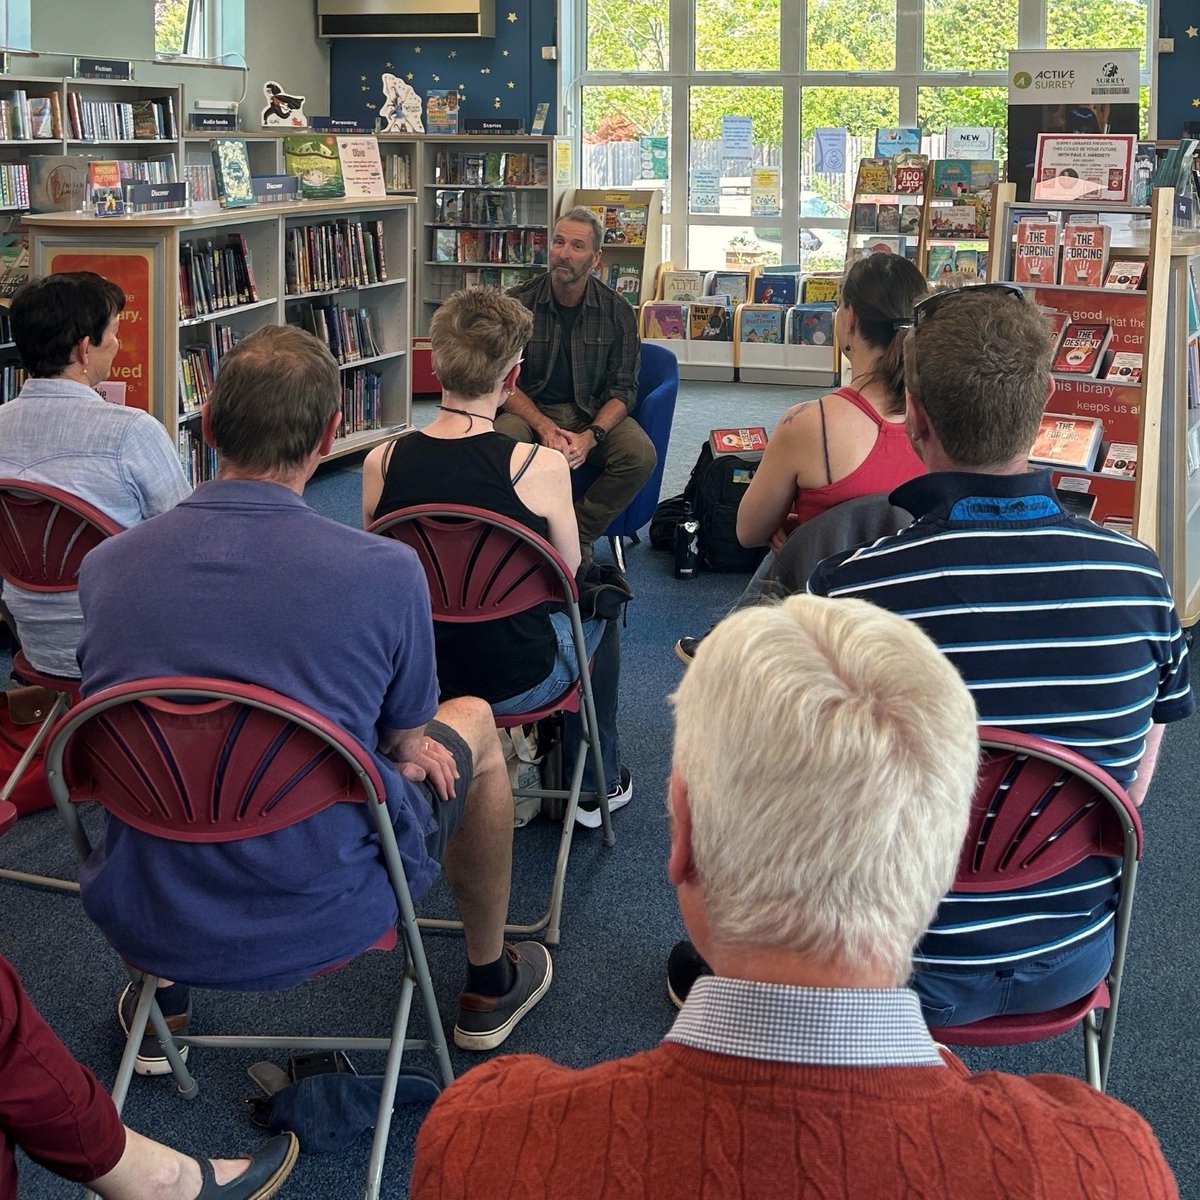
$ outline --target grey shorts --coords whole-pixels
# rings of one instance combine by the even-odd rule
[[[427,725],[425,734],[451,752],[459,775],[453,795],[444,802],[426,780],[417,785],[423,790],[432,809],[438,827],[425,838],[428,854],[440,864],[443,859],[447,843],[460,826],[464,815],[467,795],[473,776],[473,757],[469,746],[457,731],[447,724],[434,720]]]

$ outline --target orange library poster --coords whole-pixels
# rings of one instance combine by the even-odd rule
[[[156,368],[153,358],[153,343],[150,314],[154,283],[153,249],[146,247],[119,247],[111,245],[91,249],[77,245],[68,250],[49,250],[46,272],[92,271],[118,284],[125,293],[127,299],[118,330],[121,347],[113,362],[109,378],[126,383],[126,406],[151,411],[151,390]]]

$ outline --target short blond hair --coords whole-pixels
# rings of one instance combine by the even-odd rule
[[[455,292],[437,310],[429,327],[434,368],[444,389],[464,397],[474,397],[489,394],[503,377],[511,360],[517,356],[529,340],[532,329],[532,315],[520,302],[495,289],[472,287]]]
[[[713,937],[719,944],[777,948],[849,967],[885,967],[899,983],[909,976],[912,951],[953,879],[966,827],[979,756],[974,703],[956,670],[917,625],[863,601],[795,595],[776,605],[747,608],[728,616],[705,638],[675,695],[675,766],[687,791],[693,856]]]

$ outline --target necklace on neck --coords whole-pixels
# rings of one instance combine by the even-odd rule
[[[446,412],[466,416],[469,422],[467,433],[470,433],[473,428],[473,422],[476,417],[491,422],[494,426],[496,418],[487,416],[484,414],[474,414],[469,411],[443,405],[438,405],[438,410]]]

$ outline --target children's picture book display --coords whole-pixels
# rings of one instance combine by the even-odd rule
[[[301,195],[306,199],[327,199],[344,197],[345,191],[337,138],[332,135],[304,134],[290,134],[283,137],[283,147],[286,173],[299,177]]]

